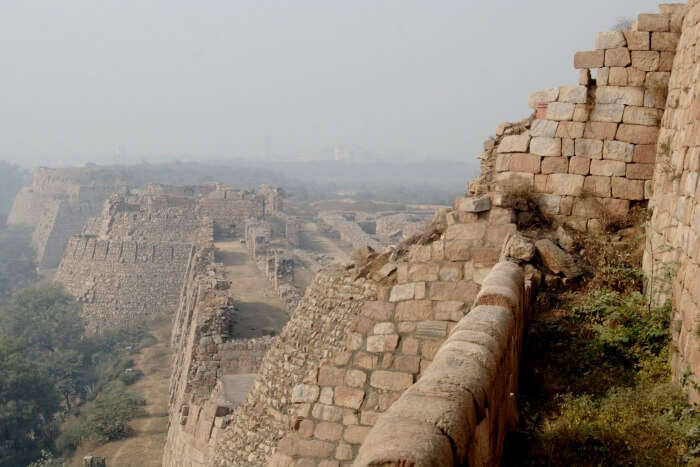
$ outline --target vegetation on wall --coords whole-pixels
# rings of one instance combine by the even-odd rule
[[[520,400],[521,418],[517,431],[510,435],[505,451],[504,465],[700,465],[700,415],[695,407],[689,404],[682,388],[670,382],[669,354],[672,350],[669,331],[670,304],[651,307],[642,292],[641,254],[644,243],[641,239],[641,218],[635,218],[633,224],[610,225],[612,232],[581,238],[581,245],[594,274],[575,291],[546,291],[537,297],[536,313],[530,321],[523,358]]]

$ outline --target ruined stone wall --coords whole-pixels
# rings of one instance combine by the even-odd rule
[[[650,18],[646,21],[657,37],[669,37],[678,43],[677,55],[673,63],[666,109],[656,151],[652,206],[653,212],[648,231],[644,263],[644,271],[647,278],[647,293],[658,305],[671,297],[673,306],[671,331],[674,342],[674,352],[672,358],[672,370],[676,380],[700,381],[700,338],[698,333],[700,316],[700,217],[698,175],[700,171],[700,85],[698,78],[700,67],[698,50],[700,37],[698,30],[700,22],[700,1],[691,0],[685,9],[681,6],[662,6],[663,16]],[[690,384],[691,401],[699,402],[700,398],[697,386]]]
[[[642,14],[634,31],[614,31],[599,33],[595,42],[595,50],[575,53],[574,66],[581,71],[579,85],[543,90],[530,96],[529,103],[535,110],[534,117],[514,125],[501,125],[497,131],[498,139],[486,141],[481,176],[470,186],[473,193],[497,190],[528,194],[540,203],[540,208],[556,220],[582,231],[598,231],[608,218],[625,216],[633,203],[645,201],[650,197],[657,139],[681,24],[675,15],[672,31],[671,13],[683,8],[680,6],[663,6],[666,14]]]
[[[260,366],[264,355],[272,344],[274,338],[268,337],[236,340],[231,338],[235,310],[232,297],[228,293],[229,285],[213,261],[213,252],[211,248],[203,248],[197,252],[189,268],[174,321],[171,342],[176,351],[172,366],[170,393],[170,422],[162,465],[184,467],[209,465],[211,450],[232,412],[242,401],[230,399],[226,385],[250,381]]]
[[[198,200],[201,215],[213,219],[217,237],[244,237],[246,221],[250,219],[262,219],[265,215],[265,196],[260,196],[248,191],[236,190],[221,186],[217,186],[217,190]]]
[[[60,263],[66,246],[71,236],[79,234],[88,218],[96,213],[96,205],[89,203],[74,203],[65,201],[47,200],[44,206],[45,212],[33,233],[32,242],[36,252],[38,265],[50,268],[57,267]]]
[[[308,288],[304,297],[288,323],[267,354],[246,403],[235,412],[223,435],[216,444],[214,465],[263,465],[272,454],[280,438],[284,436],[297,411],[295,406],[291,404],[292,387],[315,374],[320,361],[325,358],[332,358],[340,350],[353,318],[358,315],[364,300],[376,298],[374,286],[363,279],[356,279],[341,270],[328,269],[319,274]]]
[[[111,240],[98,240],[93,237],[73,236],[69,241],[65,254],[55,277],[56,282],[61,284],[83,304],[83,312],[93,330],[99,330],[109,326],[119,326],[140,319],[173,312],[177,308],[189,261],[194,249],[193,244],[173,243],[157,243]]]

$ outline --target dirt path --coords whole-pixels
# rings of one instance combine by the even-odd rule
[[[271,284],[248,257],[246,245],[237,242],[217,242],[215,245],[217,249],[216,259],[224,264],[227,276],[231,283],[230,293],[234,298],[237,311],[234,328],[234,337],[239,338],[259,337],[273,331],[278,334],[289,319],[282,301],[274,290]]]
[[[77,467],[81,466],[83,457],[87,455],[104,456],[107,460],[107,465],[111,467],[154,467],[162,465],[162,451],[167,435],[170,368],[170,349],[169,345],[171,321],[168,317],[150,324],[149,331],[158,340],[155,344],[143,349],[134,357],[135,367],[141,369],[144,375],[140,380],[128,387],[128,391],[144,398],[147,403],[144,416],[134,419],[129,423],[135,432],[132,436],[123,440],[110,442],[100,446],[88,445],[79,446],[69,465]]]

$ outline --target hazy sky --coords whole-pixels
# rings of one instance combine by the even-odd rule
[[[496,0],[475,2],[467,0],[220,0],[0,0],[0,158],[31,166],[91,161],[113,162],[127,155],[129,160],[206,157],[261,156],[268,147],[274,156],[312,154],[335,145],[356,145],[378,153],[410,152],[428,156],[473,157],[498,123],[528,116],[527,94],[540,88],[576,83],[578,75],[573,68],[573,52],[592,48],[596,31],[609,30],[618,18],[656,11],[657,0]]]

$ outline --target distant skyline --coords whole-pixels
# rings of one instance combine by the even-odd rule
[[[340,0],[336,1],[284,0],[104,0],[24,0],[0,2],[0,159],[27,166],[181,160],[204,160],[249,157],[313,158],[325,153],[332,159],[334,148],[356,147],[373,154],[462,159],[478,155],[482,143],[503,120],[515,121],[528,116],[527,95],[539,89],[576,83],[578,75],[572,66],[575,51],[592,49],[596,32],[610,29],[619,19],[657,11],[658,2],[643,0],[590,0],[585,3],[561,0],[471,2],[462,0]]]

